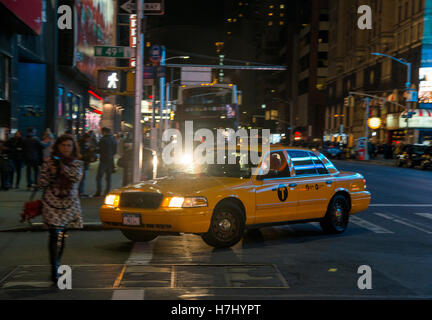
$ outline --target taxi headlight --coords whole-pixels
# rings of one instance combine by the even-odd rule
[[[208,205],[207,199],[204,197],[169,197],[164,199],[162,207],[177,208],[186,208],[203,207],[207,207]]]
[[[109,194],[105,197],[104,204],[107,205],[115,207],[118,207],[120,199],[120,196],[116,194]]]

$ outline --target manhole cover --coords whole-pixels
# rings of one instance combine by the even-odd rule
[[[146,266],[127,266],[118,287],[159,287],[182,288],[188,287],[211,288],[287,288],[288,284],[275,265],[156,265]]]

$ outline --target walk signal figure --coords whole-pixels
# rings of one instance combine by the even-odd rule
[[[120,80],[117,77],[117,73],[114,72],[107,78],[108,82],[108,89],[117,89],[117,82]]]

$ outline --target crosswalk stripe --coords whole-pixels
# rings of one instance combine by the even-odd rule
[[[153,248],[154,242],[136,242],[133,247],[131,251],[130,255],[128,259],[125,263],[127,269],[127,265],[149,265],[153,257]],[[140,290],[117,290],[113,291],[112,300],[144,300],[145,293],[144,289]],[[119,287],[122,279],[125,272],[125,267],[117,279],[114,287]]]
[[[356,216],[351,216],[350,218],[350,222],[360,227],[362,227],[371,231],[378,234],[392,234],[393,232],[367,221]]]
[[[144,289],[140,289],[142,290],[117,290],[113,292],[112,300],[144,300]]]
[[[432,214],[430,213],[414,213],[414,214],[425,218],[430,219],[432,220]]]
[[[402,218],[397,218],[397,217],[381,213],[373,213],[376,215],[381,217],[392,221],[397,223],[402,224],[407,226],[418,230],[424,232],[428,234],[432,234],[432,231],[419,227],[413,224],[406,221]]]

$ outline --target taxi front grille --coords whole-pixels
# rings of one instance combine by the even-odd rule
[[[121,194],[120,199],[120,208],[129,208],[152,209],[157,209],[160,205],[163,199],[163,195],[158,193],[144,192],[126,192]]]

